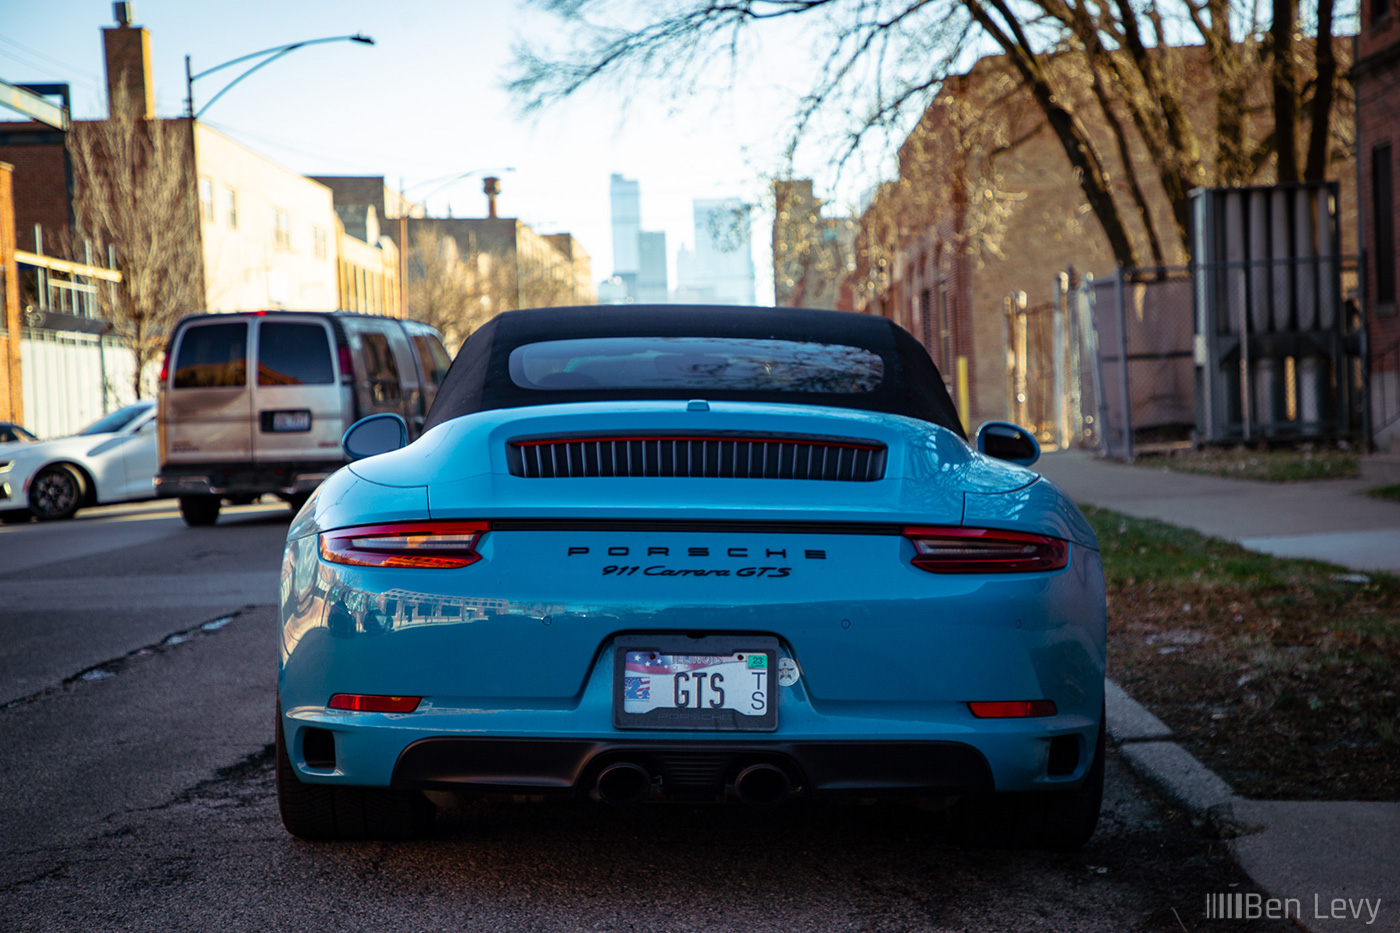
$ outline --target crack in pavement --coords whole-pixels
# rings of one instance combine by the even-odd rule
[[[134,649],[122,655],[85,668],[56,684],[52,684],[33,693],[5,702],[0,713],[67,692],[84,683],[107,679],[123,673],[139,662],[167,653],[180,645],[213,635],[246,613],[257,608],[256,604],[248,604],[239,609],[170,633],[155,642]]]

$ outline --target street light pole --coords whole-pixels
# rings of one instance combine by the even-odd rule
[[[197,73],[192,73],[190,55],[185,55],[186,82],[187,86],[186,115],[191,119],[196,119],[234,86],[253,73],[274,61],[300,48],[311,45],[342,41],[351,41],[371,45],[375,44],[373,38],[360,34],[308,40],[267,49],[242,56]],[[194,82],[223,69],[261,57],[265,57],[227,84],[196,112],[192,95]]]

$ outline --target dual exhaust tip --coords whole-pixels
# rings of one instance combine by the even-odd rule
[[[614,762],[600,770],[593,789],[597,798],[608,804],[621,807],[638,803],[649,795],[652,787],[652,775],[647,769],[633,762]],[[735,796],[743,803],[757,807],[771,807],[783,802],[792,792],[792,782],[786,771],[772,764],[758,763],[746,767],[736,776],[733,784]]]

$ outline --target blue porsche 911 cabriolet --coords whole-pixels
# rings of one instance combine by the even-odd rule
[[[792,309],[608,306],[503,312],[463,344],[414,443],[396,415],[374,415],[350,428],[343,443],[353,462],[328,478],[292,523],[281,578],[277,783],[281,815],[289,832],[308,839],[405,838],[429,831],[435,810],[423,791],[591,796],[619,806],[661,796],[774,805],[787,798],[922,798],[946,801],[991,844],[1057,848],[1080,846],[1094,832],[1103,791],[1105,596],[1096,538],[1072,501],[1029,467],[1040,454],[1034,438],[1009,423],[986,424],[969,445],[936,366],[912,336],[879,316]]]

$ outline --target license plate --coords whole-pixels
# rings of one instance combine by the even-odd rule
[[[311,429],[311,411],[279,411],[272,413],[271,424],[271,430],[276,433],[287,432],[305,432]]]
[[[776,686],[777,644],[771,637],[714,636],[698,639],[662,635],[651,641],[631,641],[617,648],[614,720],[618,728],[675,729],[718,731],[771,731],[776,728]]]

